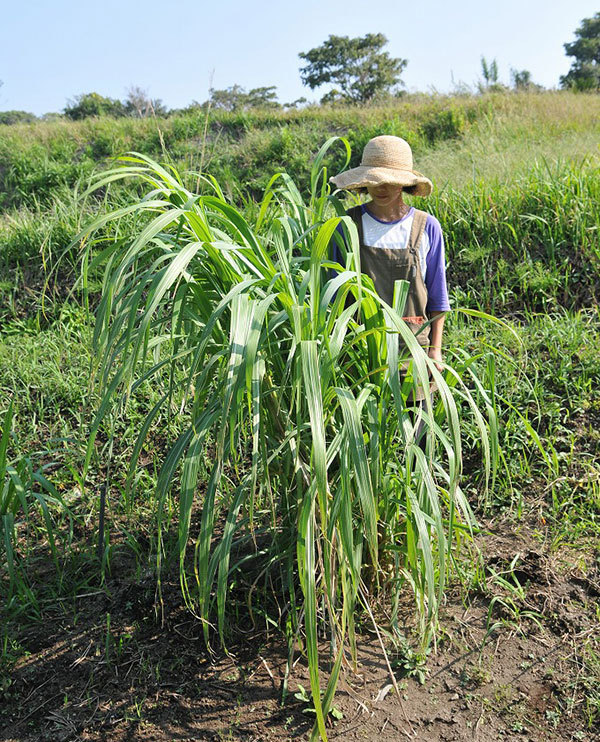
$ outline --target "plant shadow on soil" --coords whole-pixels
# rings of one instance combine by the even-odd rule
[[[210,656],[203,642],[201,623],[184,607],[178,580],[163,581],[163,621],[156,610],[156,584],[152,575],[135,581],[114,571],[106,590],[84,594],[40,624],[29,624],[17,639],[28,652],[16,664],[2,695],[0,740],[7,742],[129,742],[179,740],[307,740],[314,718],[295,694],[300,685],[309,688],[307,666],[297,652],[285,704],[280,703],[288,649],[280,633],[253,626],[248,617],[241,616],[227,649]],[[420,685],[414,672],[408,677],[395,676],[400,696],[395,692],[377,637],[365,630],[359,639],[359,665],[355,673],[347,662],[334,703],[341,719],[329,718],[329,737],[335,740],[420,740],[430,742],[469,740],[590,741],[597,738],[586,709],[585,665],[578,649],[589,635],[591,642],[597,627],[598,574],[582,573],[576,564],[550,554],[544,542],[531,538],[539,523],[487,522],[483,563],[486,589],[471,589],[467,596],[458,584],[449,591],[442,612],[437,644],[427,660],[425,682]]]

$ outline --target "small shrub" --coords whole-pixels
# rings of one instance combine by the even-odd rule
[[[420,126],[420,131],[428,144],[433,145],[440,141],[458,138],[464,133],[466,125],[466,117],[464,112],[456,106],[451,108],[431,111]]]

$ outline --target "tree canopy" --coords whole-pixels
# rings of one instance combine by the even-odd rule
[[[574,59],[568,73],[560,79],[561,87],[584,91],[600,91],[600,12],[589,18],[583,19],[580,26],[575,32],[575,41],[564,44],[566,54]]]
[[[158,116],[165,116],[168,112],[161,99],[151,99],[147,91],[139,86],[131,85],[127,91],[127,97],[124,103],[126,115],[143,118],[153,115]]]
[[[484,83],[480,86],[482,90],[496,90],[500,84],[499,79],[497,60],[495,58],[489,63],[482,54],[481,61],[482,74]]]
[[[202,105],[206,107],[209,103],[215,108],[231,111],[245,110],[251,108],[279,108],[280,105],[277,100],[276,86],[267,86],[252,89],[248,92],[241,86],[236,84],[226,89],[210,89],[210,99]]]
[[[538,92],[544,90],[543,86],[533,81],[530,70],[524,69],[520,70],[512,68],[510,72],[511,80],[514,91],[520,91]]]
[[[94,116],[112,116],[117,117],[125,115],[125,106],[121,101],[102,96],[95,92],[79,94],[72,100],[70,100],[64,110],[64,114],[69,118],[73,120],[79,120]]]
[[[32,113],[20,110],[11,110],[7,111],[0,111],[0,124],[5,124],[9,125],[21,123],[31,123],[38,120],[37,119],[36,115]]]
[[[64,115],[73,120],[79,120],[91,117],[107,116],[120,117],[128,116],[137,117],[146,117],[151,115],[166,116],[168,111],[160,99],[150,99],[146,91],[138,86],[131,86],[128,91],[127,97],[125,101],[102,96],[95,92],[81,94],[70,100],[64,110]]]
[[[400,75],[408,63],[406,59],[394,58],[382,50],[387,42],[386,36],[380,33],[353,38],[332,35],[320,46],[298,55],[308,63],[300,71],[302,82],[312,90],[325,84],[331,84],[335,87],[323,97],[322,102],[368,102],[381,95],[392,93],[394,88],[401,85]]]

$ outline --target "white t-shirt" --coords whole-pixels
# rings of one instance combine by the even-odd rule
[[[377,219],[365,210],[362,216],[364,245],[381,248],[396,249],[407,249],[414,218],[414,209],[410,209],[407,215],[397,222],[384,222]],[[425,280],[427,269],[427,258],[430,248],[429,236],[424,231],[419,246],[419,253],[422,275]]]

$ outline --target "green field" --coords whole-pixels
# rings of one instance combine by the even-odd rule
[[[394,108],[310,108],[295,112],[199,113],[165,119],[60,121],[0,127],[0,412],[4,434],[0,446],[0,592],[3,628],[0,692],[9,739],[53,739],[59,723],[30,688],[43,681],[43,625],[52,619],[70,628],[85,624],[98,661],[89,677],[90,697],[54,684],[73,735],[88,732],[86,739],[125,739],[125,727],[105,738],[97,716],[85,727],[92,697],[138,733],[153,720],[148,699],[159,690],[158,667],[178,668],[146,647],[163,622],[186,622],[201,656],[206,639],[219,654],[223,642],[242,654],[238,629],[250,621],[279,638],[285,651],[309,658],[305,686],[316,688],[315,662],[329,678],[340,669],[336,630],[350,637],[349,657],[368,642],[373,623],[400,668],[393,683],[433,682],[431,638],[444,652],[461,645],[443,610],[456,605],[481,612],[478,653],[460,693],[468,695],[461,723],[476,722],[475,699],[495,738],[529,729],[529,739],[591,740],[600,718],[598,622],[600,506],[600,319],[598,311],[600,264],[600,100],[597,95],[547,92],[445,97],[407,96]],[[402,439],[401,410],[394,407],[384,382],[383,315],[373,310],[369,332],[356,328],[352,348],[319,401],[306,379],[325,379],[316,357],[324,336],[316,315],[303,327],[297,365],[293,360],[294,334],[281,317],[285,291],[315,292],[326,270],[310,263],[319,228],[335,215],[335,202],[311,193],[311,166],[329,137],[346,138],[356,165],[363,145],[376,134],[397,134],[411,142],[416,168],[435,181],[433,196],[417,204],[438,216],[445,234],[451,304],[445,339],[448,393],[456,402],[457,420],[438,402],[429,445],[442,505],[416,517],[397,494],[402,476],[427,478],[418,461],[396,453]],[[262,393],[231,385],[233,345],[255,308],[253,303],[227,303],[223,323],[197,368],[190,361],[221,298],[248,275],[254,241],[261,298],[279,288],[266,313],[271,331],[259,341],[265,368]],[[247,251],[230,259],[200,251],[188,265],[198,287],[185,294],[183,273],[146,317],[150,300],[174,255],[204,234],[187,196],[200,192],[219,240],[246,241]],[[522,673],[544,666],[530,683],[544,689],[544,705],[517,698],[502,674],[501,643],[514,635],[522,643]],[[317,523],[341,523],[319,540],[310,563],[310,518],[300,504],[303,471],[313,475],[321,509]],[[101,175],[125,152],[137,152],[165,165],[165,177],[141,159],[130,177],[103,184]],[[119,262],[133,238],[173,208],[182,216],[149,238],[119,273]],[[111,677],[121,683],[133,666],[137,691],[128,702],[99,689]],[[252,413],[269,423],[264,441],[280,440],[279,462],[253,439]],[[382,409],[333,392],[346,384],[356,395],[366,379]],[[277,191],[262,201],[274,173],[286,171],[299,190]],[[345,149],[337,140],[323,157],[329,175],[343,167]],[[343,520],[344,504],[327,505],[328,487],[358,494]],[[202,428],[205,412],[229,400],[221,428]],[[369,478],[374,488],[377,525],[370,521],[362,484]],[[119,209],[128,209],[82,240],[87,224]],[[233,727],[214,723],[211,739],[246,738]],[[473,511],[473,522],[452,516],[454,495]],[[461,450],[455,478],[444,440]],[[177,441],[194,442],[178,462],[170,453]],[[289,724],[282,722],[264,738],[285,740]],[[286,291],[269,261],[285,274],[283,253],[289,248]],[[288,218],[289,237],[272,226]],[[287,542],[289,523],[303,546]],[[296,699],[280,719],[300,713]],[[364,448],[369,476],[354,451]],[[224,546],[232,526],[240,542]],[[495,639],[498,659],[483,650]],[[314,563],[313,580],[298,566]],[[263,393],[268,412],[255,413]],[[86,595],[94,595],[94,610],[85,609]],[[221,186],[217,199],[208,174]],[[341,538],[340,557],[331,545]]]

